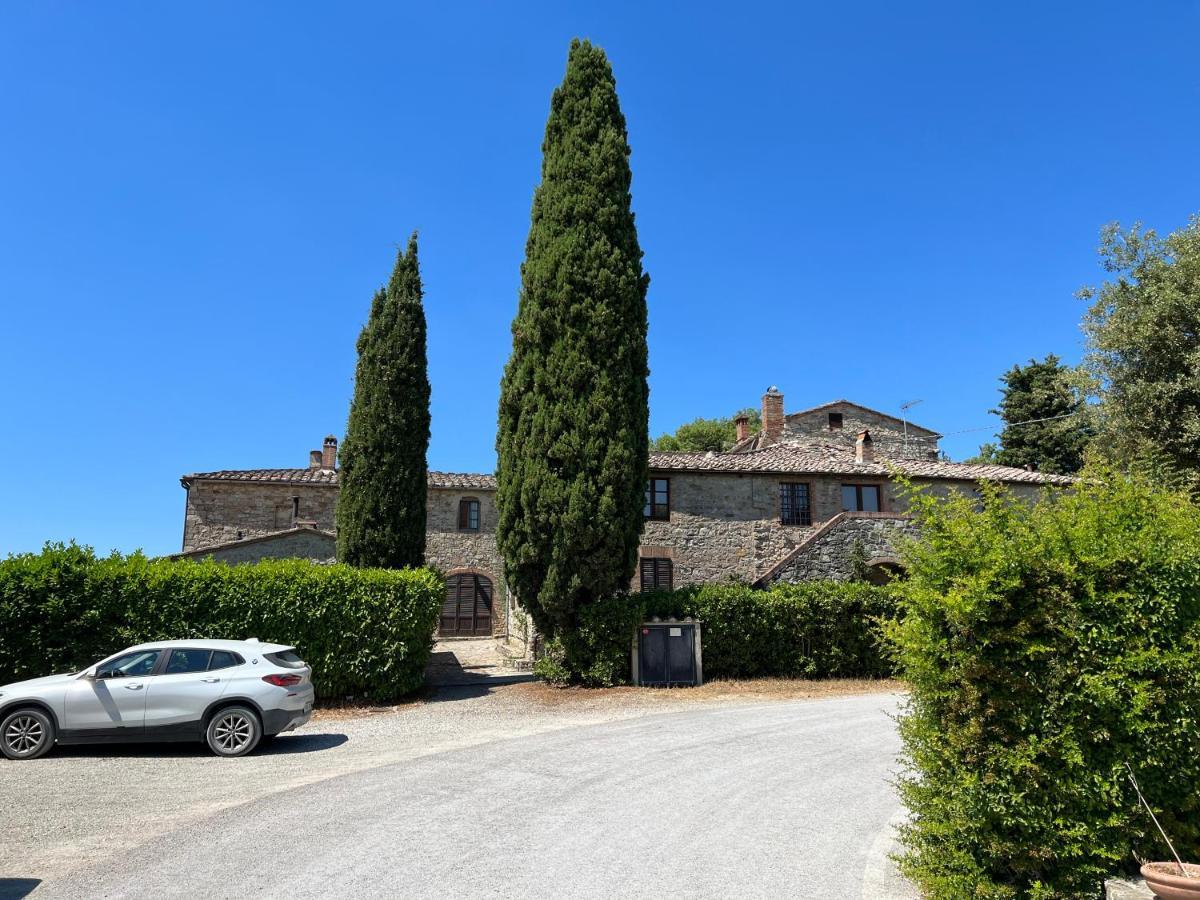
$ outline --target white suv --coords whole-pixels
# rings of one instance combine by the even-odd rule
[[[32,759],[47,753],[54,744],[141,741],[204,740],[217,755],[233,757],[251,752],[262,740],[305,724],[311,716],[314,694],[310,669],[290,646],[249,641],[185,640],[151,642],[126,649],[79,673],[45,677],[0,687],[0,751],[10,759]]]

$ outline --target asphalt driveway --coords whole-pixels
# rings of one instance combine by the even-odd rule
[[[592,708],[564,726],[553,724],[562,711],[545,710],[541,728],[532,732],[501,713],[489,735],[454,737],[393,760],[377,751],[358,758],[349,749],[374,743],[358,721],[326,723],[325,734],[280,739],[278,751],[234,762],[193,756],[149,757],[66,756],[53,761],[89,773],[91,816],[110,816],[109,840],[86,829],[55,851],[65,866],[50,866],[56,854],[0,860],[0,876],[38,880],[33,897],[317,896],[600,897],[633,895],[858,898],[879,888],[888,827],[899,809],[890,785],[899,744],[889,715],[899,704],[895,694],[869,694],[825,700],[689,705],[614,715]],[[170,822],[137,788],[132,804],[111,789],[122,763],[192,786],[188,772],[197,763],[215,775],[207,790],[220,798],[231,774],[245,785],[223,808],[192,810]],[[484,697],[457,704],[430,704],[427,714],[453,719],[452,707],[501,707],[507,700]],[[326,753],[341,761],[342,770],[296,771],[294,760]],[[287,754],[285,742],[318,739],[325,743]],[[284,786],[263,794],[259,780],[273,776]],[[11,810],[12,782],[5,778],[0,799]],[[34,771],[36,766],[5,767],[5,773]]]

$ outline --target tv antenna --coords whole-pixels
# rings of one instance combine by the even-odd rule
[[[920,399],[914,399],[900,405],[900,409],[902,413],[903,436],[905,457],[908,456],[909,447],[907,427],[907,411],[914,406],[924,402]]]

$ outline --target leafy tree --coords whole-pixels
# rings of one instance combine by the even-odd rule
[[[1000,451],[999,447],[996,443],[990,442],[986,442],[980,446],[978,453],[974,456],[966,458],[963,462],[974,464],[985,464],[994,465],[999,464],[998,459]]]
[[[364,567],[398,568],[423,565],[426,527],[427,451],[430,433],[430,387],[427,374],[426,327],[417,252],[417,237],[414,232],[405,250],[399,253],[388,285],[375,293],[368,321],[359,336],[355,390],[341,452],[340,491],[336,512],[338,557],[342,562]]]
[[[736,421],[737,415],[746,415],[749,419],[752,433],[761,427],[761,415],[758,410],[750,408],[741,411],[735,416],[715,419],[698,418],[682,425],[673,434],[663,434],[652,442],[651,449],[657,451],[690,451],[695,452],[712,451],[719,452],[727,450],[736,442]]]
[[[572,41],[564,81],[553,93],[543,146],[542,182],[535,191],[517,315],[513,323],[513,348],[502,379],[498,429],[498,540],[509,584],[545,635],[573,626],[579,607],[627,587],[634,573],[647,476],[648,428],[647,275],[643,272],[630,195],[629,145],[611,68],[603,51],[585,41]]]
[[[1000,436],[1000,446],[988,445],[981,447],[979,460],[1006,466],[1023,467],[1031,465],[1038,471],[1059,474],[1071,474],[1082,468],[1088,435],[1081,419],[1074,416],[1083,408],[1083,400],[1074,389],[1069,378],[1070,371],[1053,353],[1041,361],[1032,360],[1025,366],[1016,365],[1002,376],[1002,398],[999,408],[991,412],[1001,416],[1005,424]]]
[[[1089,349],[1085,362],[1100,400],[1097,450],[1117,464],[1153,472],[1158,478],[1200,488],[1200,215],[1192,217],[1187,226],[1163,238],[1137,224],[1124,233],[1116,222],[1103,229],[1100,249],[1105,269],[1116,277],[1097,288],[1085,288],[1079,295],[1091,304],[1083,322]]]
[[[1200,854],[1200,792],[1179,789],[1200,779],[1195,725],[1200,711],[1200,508],[1183,496],[1096,466],[1087,469],[1076,487],[1032,502],[985,483],[981,497],[938,497],[928,489],[908,498],[921,538],[901,546],[908,577],[893,585],[900,598],[899,614],[884,622],[909,699],[899,722],[904,764],[898,787],[911,818],[900,830],[903,869],[931,900],[1087,898],[1099,897],[1103,880],[1138,855],[1162,860],[1168,854],[1126,780],[1125,763],[1132,764],[1150,803],[1185,859]]]

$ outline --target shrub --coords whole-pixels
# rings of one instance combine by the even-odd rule
[[[889,589],[839,581],[778,586],[764,592],[739,583],[709,584],[668,592],[623,595],[584,606],[578,628],[551,641],[534,669],[552,682],[604,686],[627,682],[630,672],[631,640],[635,626],[649,618],[692,617],[702,621],[703,666],[706,679],[772,676],[793,677],[883,677],[891,670],[881,651],[880,620],[893,614],[894,602]]]
[[[319,566],[300,560],[271,560],[252,565],[231,566],[209,561],[151,560],[140,554],[96,558],[89,548],[49,544],[40,554],[13,555],[0,563],[0,683],[78,669],[132,644],[176,638],[247,638],[296,645],[313,670],[314,684],[321,698],[361,697],[383,702],[411,691],[421,685],[444,589],[440,577],[426,569],[403,570],[359,569],[341,565]]]
[[[1036,504],[1017,503],[1000,490],[985,489],[981,511],[965,499],[942,501],[919,495],[912,501],[924,538],[907,552],[909,578],[901,584],[900,618],[889,626],[899,670],[911,690],[900,726],[907,768],[900,790],[913,818],[902,832],[902,869],[933,898],[1098,897],[1104,877],[1131,860],[1131,851],[1161,858],[1165,852],[1139,808],[1122,770],[1126,760],[1134,767],[1149,801],[1185,856],[1200,857],[1200,740],[1200,511],[1185,498],[1094,471],[1071,494],[1048,495]]]

